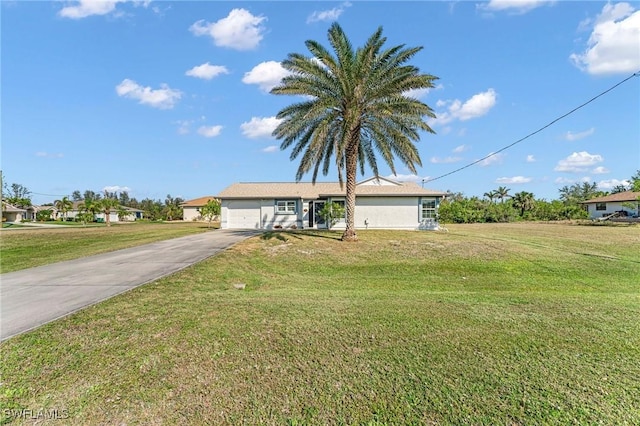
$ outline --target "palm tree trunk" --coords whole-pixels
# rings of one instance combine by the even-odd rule
[[[345,212],[346,228],[342,236],[342,241],[347,241],[354,242],[358,240],[355,228],[355,216],[356,184],[357,165],[358,153],[358,145],[352,143],[347,150],[346,157],[346,189]]]

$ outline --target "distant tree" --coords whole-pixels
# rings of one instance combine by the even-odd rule
[[[493,202],[494,200],[498,196],[497,191],[491,191],[483,193],[483,196],[489,199],[490,202]]]
[[[346,174],[346,227],[342,237],[342,241],[356,241],[355,220],[356,182],[358,171],[363,174],[367,164],[372,168],[374,176],[378,176],[378,154],[395,174],[394,158],[399,159],[411,172],[416,173],[416,165],[422,164],[415,142],[420,139],[420,132],[434,133],[425,119],[435,117],[432,108],[407,93],[413,89],[426,89],[434,87],[435,76],[420,73],[418,68],[407,63],[420,51],[422,47],[408,48],[403,45],[384,47],[387,40],[383,35],[381,26],[362,47],[355,49],[338,23],[334,23],[327,32],[332,51],[311,39],[305,43],[312,56],[291,52],[281,64],[290,74],[282,79],[280,84],[271,90],[271,94],[303,96],[294,103],[278,111],[277,118],[282,120],[272,134],[282,141],[280,149],[292,148],[290,159],[301,158],[296,175],[297,182],[310,171],[314,183],[320,170],[326,176],[333,164],[337,169],[339,183],[343,183]]]
[[[3,196],[5,201],[14,206],[20,208],[24,208],[28,207],[32,205],[31,196],[31,192],[24,186],[20,184],[13,183],[9,186],[7,186],[6,182],[3,182]]]
[[[120,193],[118,199],[120,204],[124,206],[128,206],[131,201],[131,199],[127,191],[124,191]]]
[[[198,210],[202,216],[208,223],[208,227],[210,227],[212,222],[216,217],[220,215],[221,211],[221,204],[219,200],[215,199],[211,199],[203,206]]]
[[[75,201],[81,201],[83,200],[81,192],[78,190],[74,190],[72,194],[72,200]]]
[[[630,189],[635,192],[640,192],[640,169],[636,171],[636,172],[630,179]]]
[[[532,210],[535,206],[535,199],[534,194],[526,191],[522,191],[515,194],[512,199],[513,207],[520,211],[520,217],[524,216],[525,212]]]
[[[166,220],[170,220],[169,221],[182,218],[183,212],[181,205],[184,201],[183,199],[178,197],[174,199],[169,193],[165,200],[165,205],[163,211]]]
[[[131,212],[125,208],[125,206],[118,204],[116,207],[116,213],[120,221],[125,221]]]
[[[90,198],[91,199],[86,199],[81,202],[78,206],[79,212],[78,218],[85,226],[87,222],[93,222],[95,219],[95,215],[99,210],[98,201],[94,200]]]
[[[629,189],[629,187],[623,184],[619,184],[619,185],[614,186],[611,191],[611,194],[615,194],[628,191]]]
[[[119,204],[118,200],[114,198],[106,197],[106,194],[105,197],[96,202],[99,210],[104,214],[105,218],[106,225],[109,226],[111,225],[110,217],[111,211],[117,208]]]
[[[153,221],[161,219],[162,215],[162,204],[158,201],[153,200],[148,198],[144,198],[140,203],[140,204],[137,208],[141,209],[144,213],[144,217],[148,219]]]
[[[86,190],[84,193],[83,198],[83,200],[90,200],[97,201],[101,199],[101,195],[100,194],[90,190]]]
[[[66,221],[67,217],[67,213],[73,208],[73,202],[66,196],[62,198],[62,199],[54,201],[54,206],[57,210],[58,212],[62,214],[62,218]]]
[[[509,198],[511,197],[509,194],[510,189],[502,186],[495,191],[495,197],[499,199],[500,199],[501,203],[503,203],[505,199],[505,198]]]
[[[45,209],[43,210],[39,210],[36,214],[36,220],[42,222],[47,221],[51,221],[52,217],[53,211],[49,209]]]
[[[581,184],[577,183],[570,186],[565,186],[559,189],[560,195],[560,200],[567,204],[577,204],[602,195],[606,195],[606,193],[598,190],[597,183],[593,182],[593,183],[584,182]]]
[[[318,212],[319,216],[324,219],[328,229],[330,229],[342,218],[344,218],[345,208],[341,205],[337,203],[333,202],[326,202],[322,208]]]

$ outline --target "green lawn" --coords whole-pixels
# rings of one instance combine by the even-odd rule
[[[42,228],[23,226],[16,230],[4,229],[0,235],[0,274],[13,271],[115,250],[153,242],[208,231],[207,224],[192,222],[162,223],[141,222],[137,223],[115,224],[110,227],[101,224],[97,226],[93,224],[86,227],[79,225],[60,226],[56,228]]]
[[[360,243],[340,243],[338,232],[274,233],[252,238],[204,262],[3,343],[0,406],[10,409],[58,410],[69,417],[64,424],[381,424],[625,425],[640,424],[640,228],[533,224],[451,225],[448,233],[360,231]],[[235,290],[235,284],[246,284],[245,290]]]

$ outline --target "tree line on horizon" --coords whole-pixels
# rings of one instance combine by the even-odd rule
[[[511,222],[520,220],[543,221],[552,221],[582,219],[587,218],[588,214],[584,207],[583,202],[592,199],[612,194],[628,191],[640,192],[640,169],[630,179],[630,185],[621,184],[614,187],[610,192],[599,190],[596,182],[590,183],[586,182],[566,185],[559,189],[559,199],[555,200],[536,199],[535,195],[531,192],[523,191],[510,195],[511,189],[502,186],[496,189],[484,193],[482,198],[476,196],[465,197],[463,193],[452,193],[439,204],[438,215],[439,221],[445,223],[470,223]]]

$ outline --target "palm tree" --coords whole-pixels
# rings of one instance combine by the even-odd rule
[[[535,205],[535,199],[534,194],[526,191],[522,191],[515,194],[512,199],[513,205],[515,208],[520,210],[520,216],[523,217],[525,212],[533,209]]]
[[[105,197],[98,201],[97,202],[99,210],[104,213],[106,225],[109,226],[111,225],[110,218],[111,210],[118,207],[119,203],[117,199],[108,197]]]
[[[73,202],[66,196],[65,196],[60,200],[56,200],[54,201],[54,205],[58,212],[62,213],[63,217],[63,218],[66,222],[67,217],[67,213],[73,208]]]
[[[95,214],[99,211],[99,207],[96,201],[90,198],[79,203],[78,208],[80,212],[79,218],[80,217],[84,225],[86,225],[86,222],[90,220],[93,221],[95,217]]]
[[[507,193],[511,190],[510,189],[502,186],[495,191],[495,196],[501,200],[501,203],[503,203],[505,198],[507,198],[512,197]]]
[[[292,147],[291,160],[302,156],[296,175],[296,181],[300,181],[304,174],[312,170],[312,180],[315,184],[320,167],[327,176],[333,160],[341,186],[345,183],[342,175],[346,173],[346,228],[342,237],[342,241],[356,241],[354,213],[357,171],[364,175],[365,164],[369,165],[377,178],[378,174],[377,152],[395,175],[394,156],[399,158],[411,172],[416,173],[416,165],[422,165],[415,142],[419,140],[419,131],[434,132],[423,119],[436,116],[430,107],[410,95],[410,90],[432,88],[437,77],[419,73],[419,68],[405,64],[423,47],[407,48],[402,45],[382,49],[386,40],[380,27],[356,52],[340,26],[335,22],[327,32],[333,53],[314,40],[308,40],[305,44],[313,57],[291,52],[281,65],[292,74],[282,79],[280,85],[270,90],[272,94],[305,96],[304,100],[284,108],[276,115],[281,121],[272,134],[282,141],[280,146],[282,150]]]
[[[497,196],[497,192],[495,191],[491,191],[484,193],[483,196],[488,198],[491,203],[493,203],[494,200]]]

